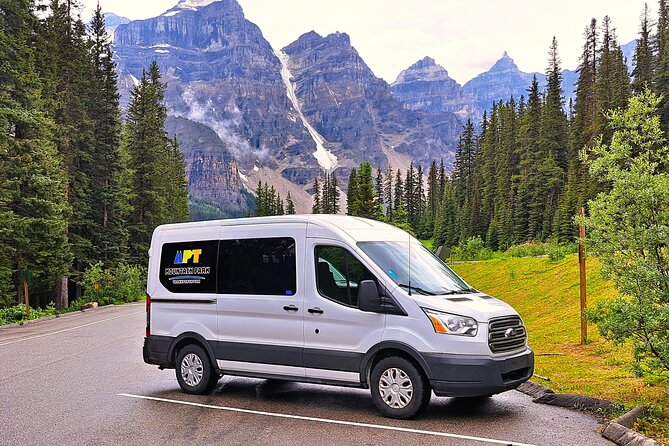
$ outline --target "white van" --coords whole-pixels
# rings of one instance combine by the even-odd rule
[[[295,215],[164,225],[154,231],[150,252],[147,292],[147,326],[143,352],[146,363],[174,369],[182,390],[195,395],[212,391],[222,374],[370,388],[374,403],[385,416],[409,419],[425,408],[431,396],[484,397],[515,388],[532,377],[534,361],[522,320],[510,305],[473,289],[419,242],[402,230],[380,222],[343,215]]]

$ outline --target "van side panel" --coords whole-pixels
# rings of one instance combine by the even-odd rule
[[[209,225],[200,227],[186,227],[180,228],[170,227],[161,229],[159,245],[152,248],[151,261],[153,268],[150,274],[152,291],[151,296],[151,335],[164,336],[175,338],[186,332],[196,333],[208,341],[215,341],[218,334],[216,308],[216,294],[209,293],[172,292],[166,289],[159,279],[161,272],[161,253],[165,245],[169,243],[176,243],[193,242],[193,248],[197,248],[199,242],[212,240],[218,242],[220,231],[220,225]],[[196,259],[182,259],[184,266],[192,265]]]

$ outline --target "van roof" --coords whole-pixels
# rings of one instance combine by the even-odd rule
[[[155,230],[184,229],[191,229],[221,226],[238,226],[287,223],[309,223],[337,232],[342,231],[358,241],[367,239],[372,240],[390,236],[390,239],[397,239],[398,235],[404,239],[408,236],[404,231],[394,226],[378,221],[360,217],[330,214],[299,214],[293,215],[240,218],[169,224],[160,226]],[[384,235],[380,236],[382,230]]]

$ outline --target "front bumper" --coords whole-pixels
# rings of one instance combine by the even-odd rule
[[[521,384],[531,378],[534,368],[534,355],[532,349],[528,348],[524,352],[505,359],[496,359],[485,356],[457,355],[449,354],[423,354],[431,375],[429,379],[434,392],[437,396],[464,397],[488,396],[517,388]]]

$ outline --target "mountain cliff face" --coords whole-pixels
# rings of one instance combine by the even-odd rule
[[[445,110],[455,112],[462,120],[471,119],[477,126],[480,122],[484,111],[490,111],[494,102],[501,100],[507,101],[512,95],[517,102],[521,96],[527,97],[533,76],[536,76],[542,91],[546,86],[546,75],[539,73],[526,73],[521,71],[510,56],[506,53],[487,71],[477,76],[462,86],[449,77],[446,70],[429,57],[422,59],[402,72],[392,86],[393,93],[410,109],[432,112]],[[565,100],[565,110],[568,110],[569,99],[574,99],[576,82],[578,78],[578,72],[566,69],[562,73],[563,96]]]
[[[191,201],[219,210],[221,215],[242,215],[247,207],[245,194],[255,186],[248,176],[266,166],[280,176],[289,167],[292,175],[313,178],[318,170],[318,162],[312,155],[316,145],[302,124],[295,119],[295,112],[289,100],[280,74],[281,64],[258,27],[245,19],[241,7],[233,0],[224,0],[202,5],[190,1],[182,2],[161,16],[120,26],[116,29],[114,43],[121,79],[123,102],[127,106],[130,89],[152,60],[156,60],[163,74],[163,81],[167,83],[166,100],[169,114],[201,125],[172,127],[184,148],[188,147],[197,153],[198,148],[191,145],[192,139],[209,138],[206,134],[213,130],[221,143],[216,146],[230,154],[217,160],[226,165],[211,171],[212,164],[204,163],[202,167],[189,172]],[[226,189],[225,194],[211,194],[204,178]],[[210,176],[236,171],[241,182]],[[196,161],[187,159],[191,152],[185,151],[187,164]]]
[[[467,118],[477,114],[475,96],[465,93],[460,84],[448,76],[448,72],[433,59],[429,57],[425,57],[400,73],[397,79],[392,85],[392,92],[409,108],[413,110],[425,110],[433,113],[438,112],[451,112],[462,118]]]
[[[496,62],[488,71],[477,76],[465,84],[463,87],[464,92],[475,97],[477,107],[482,110],[490,109],[493,102],[501,100],[506,100],[512,96],[517,100],[522,96],[527,96],[527,91],[532,81],[533,76],[536,75],[540,85],[544,86],[545,80],[545,76],[539,73],[525,73],[520,70],[512,59],[505,51],[503,57]]]
[[[272,183],[284,198],[289,191],[300,211],[308,211],[312,205],[308,189],[319,172],[328,170],[336,172],[344,189],[351,168],[366,160],[382,168],[389,164],[404,168],[412,161],[424,164],[442,157],[449,163],[460,127],[457,117],[449,112],[435,114],[407,109],[392,93],[388,84],[374,75],[357,53],[346,34],[337,33],[324,37],[312,32],[304,35],[283,50],[275,52],[256,25],[245,19],[242,9],[235,0],[183,0],[163,15],[118,26],[113,34],[123,106],[127,106],[132,88],[151,61],[156,60],[167,84],[166,101],[169,117],[166,130],[177,135],[186,159],[191,206],[197,216],[242,215],[248,208],[248,195],[260,180]]]
[[[459,129],[460,122],[453,113],[445,112],[436,116],[425,112],[409,110],[393,95],[389,85],[383,80],[376,77],[351,45],[349,36],[343,33],[336,33],[323,37],[313,31],[301,36],[298,40],[282,50],[288,57],[287,63],[303,113],[327,142],[333,154],[340,160],[339,164],[343,170],[353,167],[364,161],[371,161],[374,166],[386,167],[389,161],[396,167],[400,167],[393,160],[403,157],[425,165],[435,158],[445,157],[449,162]]]

